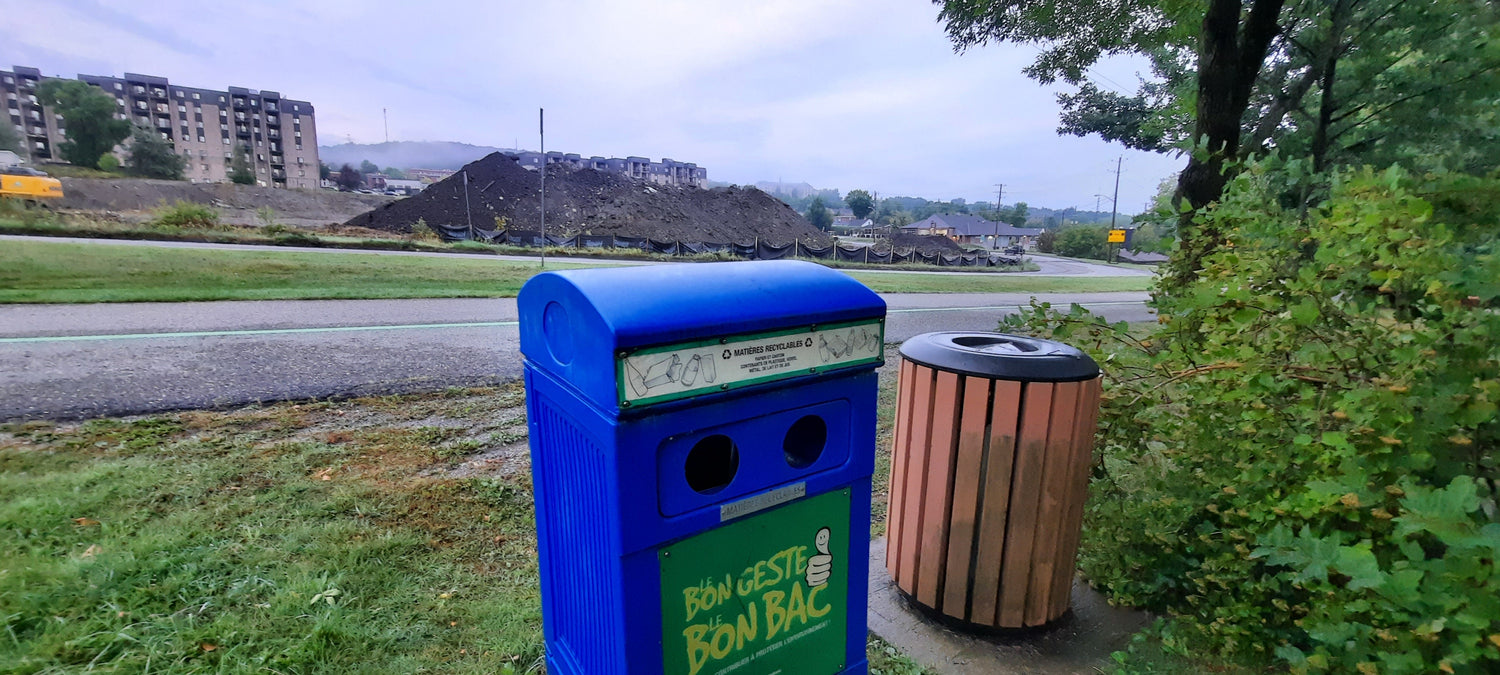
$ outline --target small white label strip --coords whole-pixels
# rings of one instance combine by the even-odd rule
[[[721,505],[721,522],[725,522],[806,496],[806,482],[800,482],[795,484],[750,497],[746,499],[727,504]]]
[[[720,344],[716,343],[628,356],[623,359],[621,401],[629,403],[668,398],[680,398],[690,393],[726,389],[733,385],[751,381],[763,381],[828,369],[880,357],[884,327],[877,321],[865,323],[786,335],[752,338]]]

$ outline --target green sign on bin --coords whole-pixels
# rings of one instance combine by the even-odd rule
[[[844,668],[850,562],[847,558],[850,493],[847,488],[782,506],[679,542],[660,551],[664,671],[670,675],[818,675],[836,673]]]

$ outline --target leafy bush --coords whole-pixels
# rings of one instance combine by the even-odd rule
[[[1054,247],[1056,252],[1061,255],[1080,258],[1105,259],[1108,251],[1107,234],[1107,229],[1103,227],[1091,226],[1074,226],[1063,229],[1058,233]]]
[[[1496,501],[1500,388],[1500,268],[1495,225],[1500,219],[1500,179],[1453,175],[1414,177],[1397,170],[1352,172],[1333,177],[1326,201],[1304,214],[1281,206],[1287,172],[1254,165],[1234,180],[1220,204],[1203,217],[1229,235],[1229,242],[1208,257],[1197,283],[1159,303],[1162,324],[1145,338],[1074,308],[1067,316],[1042,305],[1009,323],[1086,347],[1106,366],[1106,391],[1081,566],[1092,580],[1120,601],[1176,616],[1166,647],[1216,651],[1250,664],[1278,662],[1296,672],[1416,673],[1500,670],[1500,530]]]
[[[1055,231],[1047,230],[1038,235],[1036,242],[1037,251],[1044,253],[1054,253],[1056,249],[1056,245],[1057,235]]]
[[[112,154],[104,154],[99,159],[96,166],[99,169],[106,172],[115,172],[119,170],[120,164],[119,159]]]
[[[179,200],[170,206],[163,206],[156,211],[154,222],[157,226],[183,228],[202,229],[213,228],[219,226],[219,215],[213,208],[202,204]]]
[[[424,218],[420,218],[413,225],[409,239],[416,241],[439,241],[439,236],[431,227],[427,225]]]

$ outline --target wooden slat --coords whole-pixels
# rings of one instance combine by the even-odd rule
[[[921,508],[925,495],[928,432],[930,427],[935,370],[914,364],[913,369],[914,385],[912,390],[915,403],[911,415],[911,428],[905,464],[905,480],[900,529],[900,552],[897,585],[908,593],[915,593],[920,551],[920,540],[922,529]]]
[[[906,462],[908,455],[911,410],[914,403],[913,363],[902,358],[900,365],[897,384],[898,396],[896,414],[893,427],[890,466],[890,477],[886,518],[886,566],[893,580],[899,576],[900,515],[903,511],[902,504],[904,481],[907,470]]]
[[[939,608],[946,567],[956,439],[960,406],[960,376],[952,372],[938,371],[936,381],[930,436],[928,444],[929,457],[926,465],[927,483],[922,510],[923,527],[916,599],[930,608]]]
[[[983,477],[980,484],[982,505],[978,523],[977,549],[975,553],[970,621],[989,626],[997,625],[996,616],[1012,479],[1012,473],[1020,409],[1021,383],[1012,381],[995,381],[992,399],[990,431],[981,470]]]
[[[941,611],[946,615],[966,620],[969,600],[971,566],[978,513],[978,498],[989,411],[991,380],[979,377],[965,377],[962,384],[963,394],[962,413],[959,422],[953,486],[947,559]]]
[[[1011,503],[1005,538],[1005,547],[1001,578],[1002,593],[999,601],[998,626],[1021,627],[1025,625],[1026,594],[1029,584],[1031,556],[1037,523],[1048,423],[1051,410],[1053,383],[1026,383],[1023,388],[1022,420],[1017,438],[1017,448],[1012,483]]]
[[[1102,382],[1097,378],[1084,383],[1078,406],[1078,419],[1070,461],[1070,491],[1068,497],[1068,508],[1060,528],[1064,536],[1060,544],[1052,583],[1053,591],[1050,615],[1054,619],[1063,615],[1067,610],[1076,566],[1076,556],[1080,538],[1080,532],[1093,460],[1093,451]]]
[[[1052,411],[1048,425],[1046,447],[1040,484],[1041,488],[1037,524],[1031,559],[1031,574],[1028,580],[1026,622],[1028,626],[1043,625],[1053,617],[1049,616],[1051,594],[1069,495],[1072,489],[1071,465],[1077,421],[1081,382],[1055,383],[1053,388]]]

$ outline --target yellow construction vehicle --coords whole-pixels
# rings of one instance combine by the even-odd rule
[[[52,200],[60,200],[64,195],[62,185],[58,179],[50,177],[45,173],[28,167],[11,166],[0,168],[0,198],[16,199],[31,202],[44,202]]]

